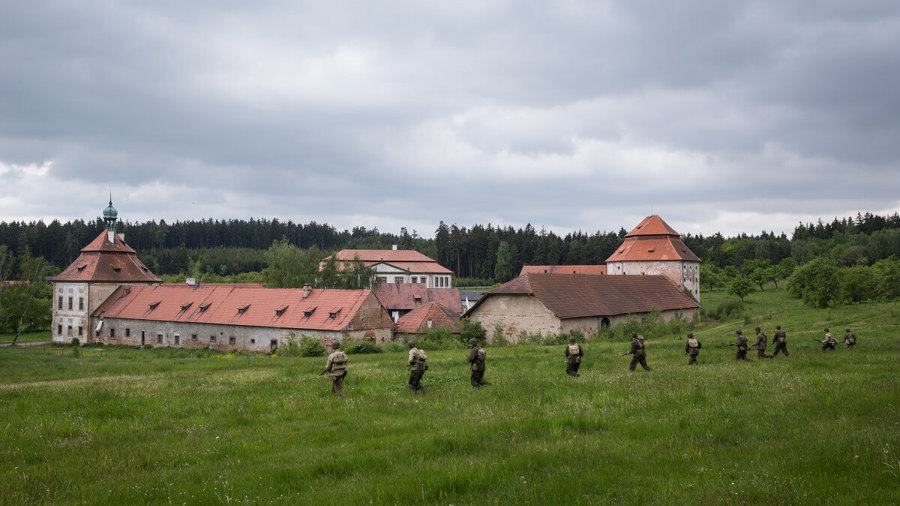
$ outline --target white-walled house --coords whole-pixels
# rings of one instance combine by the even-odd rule
[[[338,252],[334,255],[341,269],[345,263],[352,262],[357,259],[362,262],[365,266],[373,269],[376,277],[380,283],[418,283],[423,284],[428,288],[452,288],[452,271],[442,266],[432,259],[416,251],[410,250],[378,250],[346,249]]]

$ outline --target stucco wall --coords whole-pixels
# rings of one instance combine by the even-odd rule
[[[58,282],[53,285],[53,302],[51,338],[53,342],[66,343],[77,337],[82,343],[90,333],[88,316],[90,304],[87,283],[64,283]],[[72,309],[67,309],[70,296],[72,300]],[[59,297],[62,297],[62,310],[59,306]],[[81,334],[78,333],[81,328]]]
[[[612,275],[662,275],[673,281],[679,287],[689,291],[696,301],[700,302],[699,277],[699,263],[695,262],[675,261],[637,261],[635,262],[612,262],[607,265],[607,274]]]
[[[486,332],[488,343],[492,340],[496,324],[503,326],[505,339],[512,343],[518,343],[520,332],[537,333],[542,335],[555,334],[561,331],[560,320],[551,312],[535,297],[524,295],[507,295],[500,294],[490,296],[479,305],[469,316],[471,320],[480,322]]]

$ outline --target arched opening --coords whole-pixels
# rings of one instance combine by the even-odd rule
[[[603,329],[608,329],[610,326],[610,320],[605,317],[601,319],[600,324],[600,328]]]

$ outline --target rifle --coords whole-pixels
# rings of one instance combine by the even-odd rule
[[[633,353],[630,351],[628,351],[624,353],[623,352],[622,356],[625,356],[631,354]]]
[[[734,343],[730,343],[728,344],[722,345],[722,347],[733,347],[737,345]]]

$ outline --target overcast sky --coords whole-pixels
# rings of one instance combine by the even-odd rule
[[[439,222],[545,227],[558,233],[629,230],[648,214],[658,214],[683,234],[791,232],[799,221],[900,211],[900,1],[736,1],[451,1],[312,2],[308,1],[37,1],[6,3],[0,22],[0,220],[94,219],[105,206],[110,186],[121,217],[130,221],[247,218],[326,222],[342,229],[359,225],[397,233],[402,226],[431,238]]]

